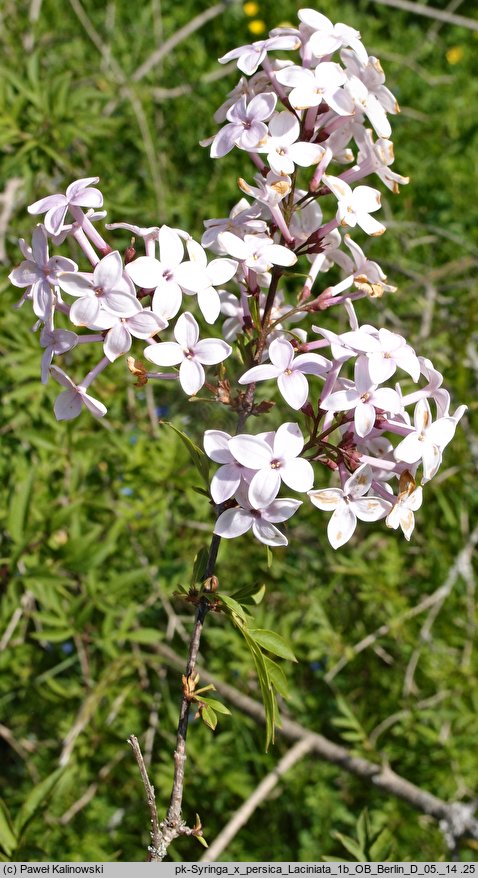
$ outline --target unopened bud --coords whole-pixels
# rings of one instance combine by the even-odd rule
[[[134,247],[135,239],[132,237],[130,246],[127,247],[124,253],[124,265],[131,263],[136,257],[136,251]]]
[[[219,587],[219,580],[214,574],[205,580],[203,588],[207,592],[216,592]]]

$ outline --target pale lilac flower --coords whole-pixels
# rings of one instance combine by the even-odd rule
[[[247,75],[253,74],[266,57],[268,51],[277,50],[291,50],[298,49],[301,43],[297,30],[295,33],[275,36],[243,46],[233,49],[217,60],[222,64],[224,64],[237,59],[237,68]]]
[[[235,459],[244,466],[256,471],[249,488],[249,501],[257,508],[266,508],[276,498],[282,480],[294,490],[301,492],[309,490],[313,483],[313,470],[309,461],[298,457],[304,445],[303,436],[297,424],[284,423],[276,432],[273,438],[272,446],[262,437],[243,434],[234,437],[230,440],[229,447]]]
[[[381,235],[385,230],[385,226],[369,215],[381,207],[380,194],[377,190],[365,185],[358,185],[354,190],[344,181],[336,177],[324,175],[322,180],[338,199],[337,221],[343,226],[355,227],[357,224],[367,234],[374,236]]]
[[[342,23],[333,24],[327,17],[313,9],[308,8],[299,10],[298,16],[310,35],[308,41],[308,47],[313,55],[318,58],[328,56],[340,48],[350,46],[355,52],[364,65],[368,63],[368,56],[361,40],[360,32]],[[301,27],[301,33],[305,34],[305,28]]]
[[[276,77],[280,83],[292,88],[288,96],[288,100],[293,107],[300,110],[319,106],[323,101],[339,115],[348,115],[354,113],[354,103],[341,87],[347,82],[347,76],[339,64],[332,62],[323,62],[316,66],[315,71],[294,65],[277,72]]]
[[[389,379],[395,373],[397,366],[409,374],[415,383],[419,381],[420,373],[420,364],[416,353],[403,337],[384,328],[380,328],[377,335],[380,345],[380,349],[367,353],[369,375],[374,384],[379,384]]]
[[[387,278],[378,263],[368,259],[359,246],[349,235],[345,233],[344,242],[353,255],[353,261],[342,253],[337,261],[345,270],[350,271],[350,275],[331,288],[331,294],[338,295],[354,285],[361,291],[365,292],[372,298],[382,297],[383,292],[394,292],[397,288],[386,283]]]
[[[200,244],[192,239],[187,242],[188,253],[190,257],[191,275],[187,292],[192,292],[197,294],[198,305],[205,319],[209,324],[213,324],[217,319],[220,313],[220,298],[215,286],[224,284],[234,276],[237,268],[237,261],[226,258],[217,258],[208,263],[206,253]]]
[[[236,460],[229,449],[229,442],[231,437],[228,433],[218,430],[206,430],[203,441],[205,452],[212,460],[221,465],[212,478],[210,488],[211,496],[216,504],[220,504],[234,496],[243,480],[249,483],[255,472],[245,467]]]
[[[48,380],[49,369],[54,355],[60,356],[73,349],[78,344],[78,335],[72,331],[61,329],[54,329],[44,325],[40,335],[40,345],[45,348],[41,362],[41,381],[44,385]]]
[[[77,301],[70,308],[70,319],[77,326],[95,326],[102,309],[117,316],[124,317],[133,316],[137,311],[138,304],[132,284],[124,274],[122,260],[118,251],[113,251],[98,262],[92,273],[76,272],[77,273],[65,272],[58,277],[58,282],[62,290],[71,295],[77,297]]]
[[[399,112],[399,107],[395,97],[385,85],[385,76],[382,68],[379,59],[373,56],[369,56],[368,63],[365,65],[359,60],[356,54],[348,49],[342,49],[340,53],[341,58],[345,65],[350,76],[354,76],[358,78],[363,82],[369,93],[374,95],[387,113],[396,114]]]
[[[284,534],[274,524],[288,520],[296,511],[302,502],[287,498],[274,500],[269,504],[262,506],[257,506],[252,503],[245,488],[236,492],[236,498],[240,505],[235,508],[224,511],[218,518],[213,533],[226,538],[234,538],[242,535],[252,528],[253,535],[261,542],[270,546],[286,546],[288,541]]]
[[[121,317],[102,311],[98,317],[94,329],[107,330],[104,340],[103,349],[106,356],[111,362],[115,361],[118,357],[130,350],[133,337],[142,340],[151,340],[153,336],[167,327],[168,323],[147,308],[143,308],[137,301],[137,311],[129,317]]]
[[[399,186],[408,184],[410,179],[391,170],[389,165],[393,164],[395,158],[393,144],[389,139],[379,138],[375,143],[371,129],[365,129],[357,139],[359,150],[357,160],[357,164],[351,173],[358,172],[362,178],[367,173],[376,173],[388,189],[396,195],[399,191]]]
[[[257,204],[250,205],[244,197],[231,210],[229,217],[222,219],[212,219],[204,221],[205,231],[201,237],[201,246],[212,250],[220,255],[224,255],[226,251],[221,246],[218,240],[219,234],[224,231],[229,231],[241,237],[246,234],[267,233],[267,224],[261,217],[261,206]]]
[[[269,171],[265,179],[260,174],[256,175],[254,179],[258,186],[252,186],[240,177],[238,181],[239,188],[246,194],[255,198],[258,202],[267,206],[271,211],[290,193],[292,186],[292,181],[290,176]]]
[[[327,532],[329,541],[333,548],[337,549],[348,541],[354,533],[358,519],[364,521],[375,521],[386,516],[391,509],[391,503],[380,497],[372,496],[365,496],[371,487],[373,478],[372,470],[367,464],[363,464],[345,481],[343,489],[333,488],[309,491],[309,496],[313,504],[323,511],[334,511],[329,521]]]
[[[58,277],[60,273],[65,271],[76,272],[78,267],[74,261],[61,256],[49,257],[48,240],[44,225],[39,225],[33,231],[31,248],[23,243],[22,250],[26,258],[19,266],[13,269],[9,276],[11,282],[15,287],[28,287],[28,295],[32,297],[33,310],[36,316],[45,322],[48,318],[54,302],[54,295],[51,287],[58,284]]]
[[[230,232],[224,232],[219,235],[219,241],[228,253],[242,262],[250,269],[259,274],[270,270],[273,265],[292,266],[297,262],[297,256],[292,250],[282,245],[274,244],[273,239],[256,235],[247,235],[242,239]]]
[[[414,415],[414,422],[415,430],[411,431],[396,447],[394,453],[396,460],[412,464],[422,459],[423,471],[422,484],[428,482],[437,472],[441,462],[443,449],[453,438],[456,428],[456,421],[451,417],[442,417],[433,422],[428,401],[422,398],[416,404]]]
[[[309,390],[306,374],[317,375],[324,378],[331,366],[330,361],[320,355],[305,353],[294,358],[295,350],[289,341],[283,338],[277,338],[270,344],[268,353],[271,363],[256,366],[248,370],[239,380],[239,384],[245,384],[275,378],[282,396],[291,407],[296,410],[300,409],[306,402]]]
[[[388,527],[395,529],[400,527],[407,541],[410,540],[415,524],[414,512],[418,510],[422,503],[422,497],[423,491],[421,487],[417,487],[415,482],[409,471],[405,470],[400,477],[400,485],[398,498],[388,515],[385,522]]]
[[[177,231],[163,224],[158,233],[159,249],[159,260],[151,256],[143,256],[136,259],[126,266],[126,273],[136,285],[145,289],[155,289],[152,301],[152,310],[162,319],[168,321],[177,314],[181,307],[183,290],[190,289],[189,285],[193,283],[196,270],[193,264],[189,261],[183,262],[184,254],[184,246],[180,236]]]
[[[144,352],[146,358],[157,365],[168,366],[180,364],[179,377],[182,388],[189,395],[195,395],[205,382],[205,374],[203,365],[214,365],[220,363],[229,356],[232,350],[228,344],[220,339],[210,338],[199,340],[199,327],[193,315],[185,311],[178,319],[174,331],[176,342],[165,342],[149,345]]]
[[[289,111],[285,110],[274,115],[269,124],[269,136],[265,138],[265,142],[256,149],[267,152],[267,160],[273,172],[279,176],[294,174],[296,164],[302,167],[308,167],[319,162],[323,156],[325,151],[320,145],[303,141],[297,141],[300,134],[300,123],[296,116]]]
[[[50,371],[51,375],[58,383],[67,388],[57,398],[54,405],[54,410],[57,420],[70,420],[76,417],[80,414],[83,405],[96,417],[103,417],[107,412],[107,408],[99,401],[87,393],[86,389],[81,385],[76,385],[66,374],[63,370],[56,366],[51,366]]]
[[[91,184],[99,181],[98,177],[80,179],[70,184],[67,189],[65,195],[59,194],[48,196],[39,200],[28,207],[28,213],[36,215],[46,213],[44,224],[48,233],[57,236],[62,230],[69,205],[90,208],[97,208],[103,205],[103,196],[97,188],[91,188]]]
[[[345,89],[347,93],[352,99],[357,109],[367,116],[375,131],[378,137],[387,138],[391,135],[391,127],[384,109],[382,105],[374,95],[370,93],[364,83],[357,76],[353,75],[348,79]]]
[[[336,391],[320,401],[320,406],[323,410],[333,412],[354,410],[354,421],[356,434],[363,438],[370,433],[374,425],[376,417],[376,408],[392,414],[400,411],[402,407],[401,399],[396,391],[389,388],[379,388],[372,381],[368,370],[366,357],[359,357],[355,365],[354,382],[349,389]]]
[[[278,96],[271,92],[256,95],[248,104],[245,96],[239,99],[227,112],[228,123],[215,136],[211,146],[210,156],[214,158],[219,158],[224,156],[236,146],[245,150],[253,150],[259,146],[261,142],[267,135],[268,131],[265,123],[271,116],[275,108]]]

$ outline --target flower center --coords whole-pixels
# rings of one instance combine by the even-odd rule
[[[183,352],[186,359],[192,360],[194,357],[194,350],[192,349],[184,349]]]
[[[275,459],[271,461],[270,467],[273,469],[277,469],[281,468],[282,464],[282,461],[277,459]]]

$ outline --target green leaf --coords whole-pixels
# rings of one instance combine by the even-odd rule
[[[242,604],[250,605],[253,604],[259,605],[264,596],[266,588],[265,585],[259,586],[255,583],[251,583],[232,593],[232,598]]]
[[[266,549],[267,567],[269,570],[272,566],[273,560],[273,554],[269,546],[267,545],[266,544]]]
[[[25,530],[28,518],[35,471],[33,467],[29,467],[26,471],[22,469],[17,475],[16,483],[10,501],[7,519],[7,528],[13,541],[18,544],[25,541]]]
[[[14,821],[14,829],[18,836],[22,834],[27,825],[41,806],[47,799],[57,783],[65,768],[61,767],[55,770],[47,777],[33,788],[28,795]]]
[[[291,661],[298,662],[291,648],[285,640],[278,633],[265,629],[252,629],[248,629],[250,635],[261,647],[278,656]]]
[[[337,838],[346,849],[354,858],[357,862],[363,862],[367,861],[366,855],[359,844],[355,840],[345,836],[338,832],[334,832],[333,834],[335,838]]]
[[[203,847],[208,848],[208,845],[204,836],[200,835],[201,836],[194,836],[198,839],[197,840]]]
[[[0,798],[0,847],[4,853],[8,856],[14,852],[18,845],[17,837],[13,826],[9,812],[4,802]]]
[[[288,685],[286,677],[282,669],[278,664],[265,655],[264,658],[268,674],[276,691],[285,698],[287,698],[289,693],[288,690]]]
[[[156,645],[160,639],[160,635],[157,629],[149,628],[141,628],[133,631],[129,631],[125,636],[125,639],[134,643],[148,645]]]
[[[202,720],[211,730],[215,730],[217,725],[217,716],[214,710],[206,704],[200,708],[200,716]]]
[[[221,594],[217,595],[225,606],[234,613],[245,623],[247,622],[247,616],[245,611],[241,605],[233,598],[227,595]]]
[[[277,708],[275,698],[264,657],[259,646],[252,638],[247,628],[243,627],[242,632],[253,658],[256,669],[266,716],[266,752],[269,748],[269,745],[274,742],[274,735],[277,716]]]
[[[161,421],[160,423],[171,428],[181,439],[189,454],[193,463],[207,486],[209,489],[209,460],[204,451],[197,446],[186,434],[169,421]]]
[[[205,576],[209,554],[208,548],[202,547],[195,556],[192,574],[191,577],[190,585],[193,586],[197,583],[203,581]]]
[[[231,711],[221,702],[215,699],[208,698],[204,698],[200,697],[201,703],[206,705],[211,708],[216,712],[220,714],[227,715],[231,715]]]

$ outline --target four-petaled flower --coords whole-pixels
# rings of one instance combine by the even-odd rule
[[[205,382],[205,374],[203,365],[214,365],[220,363],[230,355],[232,348],[222,340],[214,338],[199,340],[199,327],[193,315],[185,311],[177,320],[174,331],[176,342],[165,342],[149,345],[144,352],[146,358],[157,365],[168,366],[180,364],[179,379],[183,390],[189,395],[195,395]]]
[[[256,471],[251,481],[249,489],[249,500],[255,508],[265,508],[276,498],[282,480],[291,488],[299,492],[309,491],[313,483],[313,470],[309,461],[298,457],[304,447],[304,440],[299,425],[292,423],[286,423],[281,425],[272,438],[271,444],[261,437],[245,434],[237,435],[230,440],[229,447],[235,459],[244,466]]]
[[[391,509],[392,504],[380,497],[374,496],[365,496],[371,487],[373,478],[371,467],[363,463],[344,483],[343,489],[333,488],[309,491],[309,496],[313,504],[323,511],[333,511],[327,530],[329,540],[333,548],[337,549],[348,541],[354,533],[358,519],[365,521],[375,521],[386,516]]]
[[[302,502],[287,498],[274,500],[267,504],[261,505],[252,503],[246,488],[238,491],[235,496],[240,505],[232,509],[225,510],[218,518],[213,533],[226,538],[232,538],[242,535],[252,528],[254,536],[263,543],[270,546],[286,546],[288,541],[284,534],[274,524],[288,520],[295,512]]]
[[[28,207],[28,212],[34,215],[46,213],[44,222],[47,232],[55,237],[62,231],[66,214],[70,205],[74,207],[99,208],[103,203],[103,197],[99,190],[91,187],[91,183],[98,183],[98,177],[80,179],[70,184],[67,189],[65,195],[57,194],[45,197],[37,201]]]
[[[61,385],[68,389],[60,393],[55,402],[54,407],[54,412],[57,420],[70,420],[77,417],[80,413],[83,405],[96,417],[102,417],[108,412],[105,405],[87,393],[86,388],[81,385],[76,385],[63,370],[56,366],[50,366],[50,372],[53,378]]]
[[[130,317],[137,313],[138,304],[131,281],[124,275],[121,257],[118,251],[113,251],[98,262],[94,269],[93,273],[73,272],[64,272],[58,278],[58,283],[63,290],[70,295],[77,297],[77,301],[70,307],[70,319],[75,325],[82,326],[94,327],[102,309],[111,314],[122,317]]]
[[[451,417],[440,417],[433,423],[428,399],[420,399],[417,403],[414,414],[414,423],[415,429],[408,434],[395,448],[394,455],[396,460],[411,464],[422,460],[423,470],[422,484],[426,483],[436,474],[441,462],[443,449],[452,439],[456,429],[456,421]]]
[[[307,399],[309,389],[305,374],[317,375],[323,378],[331,366],[331,362],[322,356],[315,354],[301,354],[294,359],[295,350],[289,341],[283,338],[273,340],[269,347],[269,357],[272,363],[259,365],[251,368],[239,379],[239,383],[243,384],[276,378],[279,390],[286,401],[292,408],[298,410],[304,405]]]

